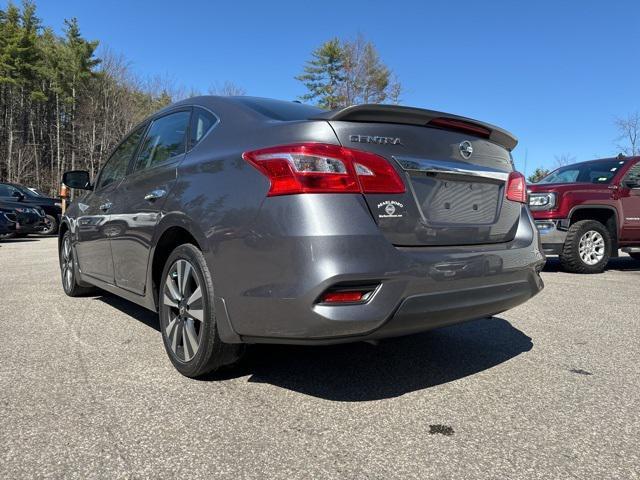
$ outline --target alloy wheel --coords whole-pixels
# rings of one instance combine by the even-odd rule
[[[43,226],[40,233],[44,235],[50,235],[54,233],[55,233],[55,229],[54,222],[47,216],[45,216],[42,221],[43,221]]]
[[[582,261],[588,265],[596,265],[605,257],[605,242],[603,236],[598,232],[594,230],[589,230],[580,238],[579,245],[579,254]]]
[[[61,264],[63,285],[65,289],[65,291],[70,292],[73,288],[74,276],[73,253],[71,245],[71,241],[68,236],[64,238],[63,244]]]
[[[200,346],[203,331],[204,313],[204,304],[200,282],[192,264],[187,260],[179,259],[170,267],[163,286],[162,299],[164,305],[162,327],[171,350],[177,359],[183,362],[189,362],[196,354]]]

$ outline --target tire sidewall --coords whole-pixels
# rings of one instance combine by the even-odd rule
[[[569,245],[571,253],[567,256],[573,258],[566,258],[563,263],[571,271],[575,271],[581,273],[601,273],[606,268],[612,252],[612,243],[611,236],[606,226],[599,222],[590,220],[578,222],[575,226],[573,234],[570,239],[571,245]],[[597,231],[602,237],[605,244],[605,249],[603,258],[597,264],[591,265],[584,262],[579,254],[579,246],[581,238],[589,231]]]
[[[51,223],[51,228],[48,230],[44,230],[40,233],[43,235],[52,235],[58,232],[58,223],[55,217],[51,215],[46,215],[46,217]]]
[[[77,284],[77,277],[76,260],[75,256],[73,252],[73,246],[71,238],[71,234],[68,230],[62,238],[61,247],[59,250],[59,262],[61,278],[62,286],[65,293],[69,296],[74,296],[74,288]],[[64,277],[63,264],[63,257],[64,247],[67,240],[70,244],[70,248],[72,261],[72,287],[71,292],[67,290]]]
[[[203,369],[208,362],[219,340],[215,323],[214,300],[213,286],[210,274],[203,255],[196,247],[190,244],[186,244],[178,247],[171,253],[165,265],[158,288],[159,322],[163,342],[168,355],[173,365],[179,372],[188,377],[197,376]],[[203,297],[203,323],[200,344],[197,352],[191,360],[185,362],[176,357],[171,348],[165,329],[165,319],[169,308],[163,302],[165,281],[173,264],[180,259],[188,261],[191,265],[200,283]]]

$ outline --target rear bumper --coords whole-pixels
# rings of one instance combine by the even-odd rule
[[[559,255],[563,249],[567,234],[567,229],[565,226],[568,222],[563,219],[555,220],[536,220],[535,222],[542,244],[543,250],[546,255]]]
[[[227,342],[313,344],[332,344],[405,335],[497,314],[527,301],[544,287],[539,274],[546,260],[539,248],[538,235],[528,209],[523,208],[516,236],[510,243],[452,247],[393,247],[370,221],[359,224],[357,215],[346,216],[344,224],[340,221],[341,199],[333,199],[333,230],[341,235],[304,235],[270,236],[256,225],[253,240],[243,239],[242,256],[227,247],[211,270],[228,279],[239,279],[247,288],[233,289],[226,287],[234,282],[221,282],[218,289],[217,309],[222,339]],[[318,298],[332,285],[380,284],[366,304],[338,305],[317,304]],[[289,213],[276,205],[267,230],[278,224],[277,212]],[[315,218],[320,231],[327,231],[320,218]],[[304,231],[314,230],[306,224]]]

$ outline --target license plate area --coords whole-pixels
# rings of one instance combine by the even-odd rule
[[[458,175],[435,174],[424,172],[412,172],[411,177],[412,186],[421,211],[429,225],[436,226],[472,226],[491,225],[497,222],[500,210],[503,187],[503,183],[489,179],[468,178],[462,178]]]

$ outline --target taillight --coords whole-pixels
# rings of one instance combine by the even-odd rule
[[[307,193],[405,193],[405,187],[398,174],[385,158],[371,153],[328,144],[306,143],[267,148],[243,153],[243,158],[254,166],[270,179],[271,184],[268,196]]]
[[[526,184],[525,177],[519,172],[514,171],[509,174],[507,183],[506,192],[506,198],[509,200],[522,203],[527,203],[527,197]]]

